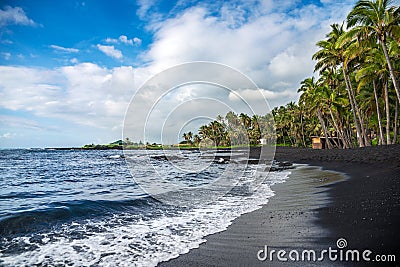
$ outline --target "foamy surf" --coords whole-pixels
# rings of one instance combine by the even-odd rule
[[[268,173],[258,170],[256,165],[248,167],[236,186],[227,194],[213,202],[195,207],[186,208],[169,206],[146,198],[139,203],[104,203],[112,211],[118,205],[118,212],[89,216],[70,220],[61,224],[54,224],[50,229],[30,232],[4,238],[1,242],[0,264],[7,266],[54,266],[58,265],[81,266],[155,266],[159,263],[177,257],[207,241],[205,236],[226,230],[235,218],[258,209],[263,205],[267,204],[269,198],[275,195],[270,186],[286,181],[290,171]],[[267,177],[264,181],[255,191],[248,187],[252,185],[251,181],[260,177]]]

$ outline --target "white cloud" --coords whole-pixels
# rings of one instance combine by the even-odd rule
[[[134,43],[135,44],[139,46],[142,44],[142,40],[139,38],[135,37],[132,39]]]
[[[127,36],[123,35],[122,34],[119,38],[119,40],[123,43],[133,45],[133,40],[128,39]]]
[[[122,35],[119,37],[119,41],[125,44],[131,45],[135,45],[134,44],[139,46],[142,43],[141,39],[140,39],[136,37],[132,38],[133,39],[128,39],[128,37],[124,35]]]
[[[142,42],[142,40],[136,37],[132,38],[133,39],[128,39],[128,37],[124,35],[120,35],[118,39],[110,38],[106,38],[105,42],[108,43],[118,44],[121,43],[129,45],[135,45],[140,46]]]
[[[6,139],[10,138],[12,134],[10,133],[5,133],[1,135],[0,138],[1,139]]]
[[[150,9],[155,5],[156,1],[154,0],[137,0],[136,2],[139,7],[139,8],[136,13],[139,17],[139,18],[144,19],[147,15]]]
[[[154,41],[149,50],[144,52],[141,56],[155,70],[161,70],[179,63],[191,61],[215,61],[232,66],[242,71],[255,81],[260,87],[277,92],[288,90],[296,91],[302,79],[312,75],[314,63],[311,58],[316,49],[315,43],[324,38],[329,29],[329,25],[335,22],[339,22],[345,19],[346,12],[350,10],[355,1],[351,0],[334,3],[324,6],[318,6],[311,4],[301,4],[297,1],[276,1],[268,0],[258,4],[250,4],[244,1],[230,2],[224,2],[220,8],[217,15],[212,8],[206,4],[199,5],[185,10],[179,14],[160,23],[156,22],[150,24],[149,28],[154,31]]]
[[[98,44],[97,47],[99,50],[108,56],[112,57],[116,59],[122,59],[123,56],[121,51],[117,49],[112,45],[113,46],[107,46]]]
[[[107,43],[111,43],[118,44],[119,40],[118,39],[108,38],[110,37],[106,38],[105,42]]]
[[[296,95],[296,93],[295,92],[291,90],[287,90],[279,92],[275,92],[270,90],[264,89],[255,90],[253,89],[242,89],[236,91],[236,94],[232,92],[229,93],[229,99],[236,101],[240,100],[240,98],[238,98],[238,94],[239,95],[244,98],[250,100],[256,100],[262,96],[266,98],[267,100],[276,99],[282,97],[288,97],[286,96],[292,97]]]
[[[10,110],[17,111],[21,110],[30,112],[37,116],[63,119],[74,123],[102,128],[110,128],[121,129],[122,122],[125,110],[134,90],[134,71],[132,67],[120,67],[111,69],[103,68],[91,63],[82,63],[73,66],[69,66],[53,69],[0,66],[0,74],[2,78],[0,82],[0,107]]]
[[[56,51],[68,53],[75,53],[79,52],[79,49],[71,48],[66,48],[61,46],[55,45],[50,45],[49,47],[55,50]]]
[[[1,54],[5,60],[9,60],[11,57],[11,53],[7,52],[2,52]]]
[[[24,11],[21,7],[15,7],[5,6],[4,9],[0,9],[0,26],[15,25],[36,26],[38,25],[32,20],[33,19],[28,18]]]

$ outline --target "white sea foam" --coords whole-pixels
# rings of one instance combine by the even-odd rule
[[[191,249],[199,247],[201,243],[206,242],[205,236],[226,230],[233,220],[241,215],[258,209],[267,202],[274,193],[271,189],[271,185],[283,182],[288,178],[289,171],[269,173],[267,178],[253,194],[245,195],[226,195],[214,203],[184,211],[175,212],[171,215],[166,212],[161,216],[149,217],[128,218],[129,215],[116,215],[106,220],[96,221],[73,222],[55,231],[44,234],[41,241],[34,244],[38,248],[15,255],[0,255],[0,264],[11,266],[22,266],[46,265],[53,266],[58,264],[72,266],[155,266],[160,262],[169,260],[187,252]],[[11,241],[19,244],[23,241],[28,247],[33,242],[27,237],[18,237]],[[257,171],[253,168],[251,175],[267,175],[266,173]]]

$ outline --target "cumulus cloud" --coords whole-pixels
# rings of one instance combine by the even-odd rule
[[[50,69],[4,66],[0,66],[0,74],[2,78],[0,82],[0,107],[15,111],[27,111],[39,116],[58,118],[79,124],[112,129],[120,129],[126,107],[134,89],[134,71],[132,67],[121,67],[110,69],[104,68],[92,63],[82,63],[72,66],[67,66],[51,70]]]
[[[109,46],[108,46],[97,44],[97,48],[102,52],[108,56],[109,56],[116,59],[122,59],[123,56],[121,51],[115,48],[113,45]]]
[[[224,2],[217,15],[212,8],[205,4],[186,9],[174,17],[167,19],[161,23],[155,22],[148,27],[154,31],[154,41],[149,50],[142,54],[142,58],[158,70],[184,62],[200,60],[216,61],[232,66],[242,71],[255,81],[260,87],[278,91],[291,90],[296,91],[301,80],[313,74],[313,63],[311,56],[316,50],[315,43],[324,37],[329,30],[329,25],[334,22],[340,22],[346,13],[352,6],[354,1],[350,0],[338,3],[331,3],[326,6],[318,6],[311,4],[304,4],[297,6],[297,1],[270,1],[260,1],[260,4],[249,7],[247,3],[238,1],[234,3]],[[284,104],[283,99],[280,104]]]
[[[121,43],[129,45],[135,45],[140,46],[142,42],[142,40],[136,37],[130,39],[126,36],[124,35],[122,35],[117,39],[107,37],[105,41],[107,43],[112,43],[117,44]]]
[[[142,41],[139,38],[135,37],[131,39],[128,39],[128,37],[124,35],[122,35],[119,37],[119,41],[125,44],[132,45],[137,44],[135,45],[140,45]]]
[[[246,72],[258,83],[267,80],[261,76],[268,76],[268,67],[272,58],[281,51],[293,40],[295,36],[290,29],[290,25],[286,24],[283,17],[275,16],[270,16],[262,17],[236,28],[231,28],[225,21],[221,21],[206,9],[202,7],[197,7],[186,11],[178,17],[166,21],[160,29],[155,32],[155,41],[148,52],[144,54],[144,58],[150,61],[161,68],[183,62],[201,60],[217,61],[234,67]],[[270,84],[268,84],[263,87],[270,87]]]
[[[139,38],[135,37],[131,40],[133,40],[133,43],[139,46],[142,44],[142,40]]]
[[[79,49],[71,48],[66,48],[61,46],[55,45],[50,45],[49,47],[55,50],[56,51],[68,53],[75,53],[79,52]]]
[[[32,19],[28,18],[24,11],[21,7],[15,7],[5,6],[4,9],[0,9],[0,26],[15,25],[36,26],[37,26],[37,22],[36,24]]]
[[[239,96],[246,100],[250,103],[255,106],[265,106],[265,101],[270,108],[272,108],[281,105],[288,102],[297,100],[298,96],[296,91],[288,89],[281,91],[274,91],[261,88],[257,90],[251,89],[242,89],[235,92],[235,93],[231,92],[228,97],[232,101],[236,102],[241,100]]]
[[[107,37],[109,38],[106,38],[105,42],[107,43],[111,43],[116,44],[120,41],[117,39],[111,38]]]

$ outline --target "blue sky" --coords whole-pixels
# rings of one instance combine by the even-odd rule
[[[73,58],[79,59],[80,62],[91,62],[110,67],[135,63],[134,59],[141,50],[140,45],[147,46],[151,41],[151,36],[144,31],[145,24],[134,14],[138,7],[134,1],[121,1],[116,5],[109,1],[60,1],[56,3],[52,1],[10,1],[3,4],[12,8],[20,7],[31,22],[26,24],[9,22],[2,32],[2,49],[12,56],[5,62],[4,54],[1,62],[10,65],[23,65],[47,67],[56,67],[60,65],[68,65]],[[101,51],[95,49],[97,44],[108,45],[106,38],[118,39],[122,35],[126,35],[128,43],[112,43],[114,47],[124,53],[126,57],[117,60],[103,55]],[[138,36],[142,36],[133,46],[128,42]]]
[[[172,1],[138,0],[102,1],[96,0],[74,1],[42,1],[14,0],[0,3],[0,147],[34,147],[79,146],[89,143],[107,143],[121,138],[125,112],[132,97],[143,82],[159,72],[179,64],[192,61],[210,61],[228,65],[242,72],[256,83],[272,107],[297,100],[297,89],[301,80],[313,74],[313,63],[310,56],[316,51],[315,43],[327,34],[330,23],[340,23],[354,4],[354,0],[338,1],[327,0],[315,1],[279,1],[271,0],[249,1],[196,1],[184,0]],[[196,96],[196,89],[192,88],[184,93],[188,98]],[[177,103],[182,100],[182,92],[175,94]],[[132,139],[139,139],[141,134],[132,134]],[[194,117],[198,110],[189,110]],[[176,127],[183,126],[183,122],[176,122]],[[242,89],[246,95],[250,91]],[[209,97],[214,97],[211,89]],[[171,137],[172,142],[179,141]]]

